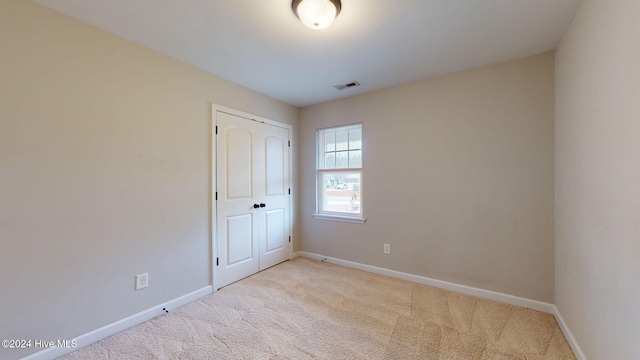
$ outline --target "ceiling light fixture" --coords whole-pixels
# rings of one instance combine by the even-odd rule
[[[312,29],[317,30],[325,29],[331,24],[341,11],[341,0],[293,0],[292,5],[293,12],[301,21],[304,25]]]

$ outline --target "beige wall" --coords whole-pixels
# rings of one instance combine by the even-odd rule
[[[420,82],[304,108],[300,112],[299,137],[301,145],[299,163],[301,195],[298,218],[301,224],[301,241],[295,249],[548,302],[553,302],[554,279],[553,242],[553,171],[554,53],[547,53],[533,57]],[[364,145],[363,205],[366,221],[364,225],[313,219],[315,204],[315,129],[362,121]],[[392,255],[382,254],[385,241],[391,244]]]
[[[215,103],[296,125],[298,113],[297,109],[204,72],[25,0],[1,0],[0,5],[0,339],[65,339],[73,337],[211,284],[210,273],[210,205],[211,141],[210,104]],[[137,292],[133,291],[134,275],[149,272],[150,288]],[[0,349],[0,358],[16,358],[34,350],[20,352]]]
[[[588,359],[640,359],[640,210],[640,40],[640,2],[627,0],[585,0],[558,49],[556,61],[556,166],[555,170],[556,192],[556,302],[558,307]]]

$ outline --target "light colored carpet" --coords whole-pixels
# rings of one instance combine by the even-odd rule
[[[576,359],[552,315],[326,263],[299,258],[284,263],[228,286],[213,294],[66,356],[63,360],[86,359],[421,359],[526,360]]]

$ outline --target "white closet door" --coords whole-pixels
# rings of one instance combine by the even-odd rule
[[[217,134],[217,221],[217,275],[216,286],[219,288],[224,286],[288,259],[290,251],[289,236],[289,166],[288,133],[287,129],[261,123],[241,117],[222,112],[216,112]]]
[[[289,175],[288,129],[265,125],[260,135],[263,149],[260,153],[264,158],[265,169],[264,176],[264,196],[261,204],[266,205],[258,214],[261,219],[260,223],[264,224],[264,237],[260,242],[260,270],[265,269],[288,259],[290,251],[289,234]]]

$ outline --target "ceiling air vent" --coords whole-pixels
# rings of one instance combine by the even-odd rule
[[[339,90],[342,90],[353,87],[360,86],[360,83],[356,82],[358,81],[354,81],[349,83],[340,85],[335,85],[334,87]]]

